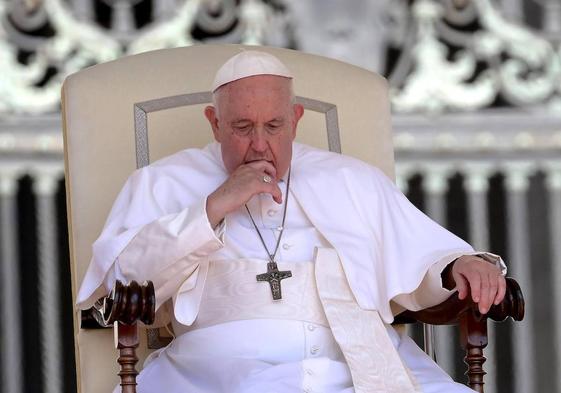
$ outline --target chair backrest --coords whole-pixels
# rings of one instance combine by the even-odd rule
[[[205,45],[155,51],[127,57],[83,70],[66,78],[62,92],[66,179],[73,297],[79,287],[91,257],[91,245],[99,235],[114,199],[127,178],[136,168],[187,147],[202,147],[213,139],[202,110],[212,97],[208,91],[215,73],[225,60],[245,47],[237,45]],[[393,152],[387,82],[382,77],[366,70],[334,60],[286,49],[263,47],[250,47],[272,53],[282,60],[291,70],[295,77],[295,94],[307,110],[299,126],[297,141],[354,156],[379,167],[393,179]],[[109,392],[118,382],[112,331],[80,329],[80,316],[75,311],[76,356],[79,393]],[[141,358],[146,355],[146,347],[139,350]]]

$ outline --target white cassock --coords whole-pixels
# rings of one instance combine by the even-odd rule
[[[394,313],[404,308],[419,309],[440,303],[451,294],[441,287],[440,273],[446,265],[461,255],[475,253],[470,246],[434,223],[411,205],[386,177],[374,168],[354,159],[295,144],[286,223],[276,260],[281,270],[291,270],[293,277],[282,281],[283,300],[273,302],[268,283],[256,281],[255,275],[266,271],[265,251],[243,207],[227,216],[222,227],[215,231],[211,230],[205,211],[206,197],[227,178],[217,143],[202,150],[186,150],[133,173],[116,201],[103,232],[93,248],[94,255],[78,296],[79,306],[86,307],[113,285],[114,280],[153,280],[156,289],[157,307],[171,304],[171,319],[177,338],[167,347],[150,357],[139,377],[139,392],[237,392],[241,393],[344,392],[466,392],[471,390],[454,382],[406,336],[398,333],[390,325]],[[257,195],[248,204],[269,249],[274,249],[282,220],[282,208],[267,195]],[[279,185],[284,194],[284,181]]]

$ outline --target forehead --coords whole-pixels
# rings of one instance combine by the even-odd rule
[[[216,104],[220,112],[227,111],[243,112],[252,110],[283,109],[288,108],[292,98],[291,83],[291,79],[283,77],[271,75],[259,75],[241,79],[227,84],[221,87],[216,93]]]

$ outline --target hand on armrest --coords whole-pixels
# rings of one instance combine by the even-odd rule
[[[443,287],[450,290],[457,287],[459,299],[464,299],[471,293],[472,300],[478,304],[479,311],[483,314],[487,313],[493,304],[497,305],[504,299],[506,288],[506,281],[500,269],[494,265],[477,256],[470,255],[466,255],[457,259],[446,267],[442,273],[442,279]]]
[[[412,311],[408,310],[404,311],[395,317],[394,323],[398,324],[411,323],[418,321],[435,325],[455,324],[459,322],[460,315],[466,312],[474,312],[478,305],[472,302],[470,298],[459,299],[458,295],[456,292],[444,302],[435,306],[418,311]],[[506,280],[506,294],[502,302],[497,305],[493,305],[485,316],[495,321],[502,321],[509,317],[513,318],[516,322],[524,319],[524,312],[525,304],[522,292],[517,282],[512,278],[508,277]]]

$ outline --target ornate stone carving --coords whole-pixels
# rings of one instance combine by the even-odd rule
[[[286,0],[168,0],[151,5],[152,10],[140,24],[134,10],[145,0],[102,0],[109,14],[100,16],[92,0],[15,0],[0,3],[0,112],[43,113],[57,110],[60,84],[65,76],[89,65],[114,59],[122,55],[160,48],[194,44],[200,42],[234,42],[288,46],[348,61],[387,74],[393,86],[393,105],[398,112],[418,112],[471,111],[495,105],[526,106],[546,105],[552,110],[561,108],[561,51],[555,47],[553,38],[560,28],[552,18],[546,18],[542,35],[523,25],[507,20],[490,0],[476,0],[356,1],[352,6],[337,0],[306,1]],[[555,15],[559,12],[556,2],[544,1],[543,9]],[[163,9],[164,5],[175,9],[168,13]]]
[[[165,13],[156,6],[155,15],[143,28],[135,29],[134,6],[143,0],[104,0],[110,11],[109,29],[102,26],[93,11],[93,0],[75,0],[70,2],[62,0],[20,0],[0,4],[0,113],[45,113],[59,110],[60,87],[64,77],[87,66],[111,60],[124,55],[161,48],[188,45],[200,42],[195,33],[215,41],[251,44],[263,44],[270,30],[269,23],[273,18],[272,7],[260,0],[244,0],[238,4],[235,0],[181,0],[175,13]],[[277,17],[275,27],[283,28]]]
[[[542,104],[557,106],[560,99],[561,55],[550,42],[529,29],[506,20],[489,0],[474,0],[459,11],[451,1],[441,2],[430,0],[419,0],[413,4],[413,17],[417,31],[417,41],[412,47],[413,71],[403,82],[403,89],[394,93],[393,102],[396,110],[406,112],[418,111],[429,112],[441,112],[447,110],[471,111],[489,106],[499,98],[515,106],[531,106]],[[481,26],[474,31],[455,29],[452,25],[460,26],[476,22]]]

